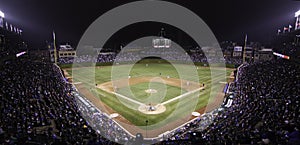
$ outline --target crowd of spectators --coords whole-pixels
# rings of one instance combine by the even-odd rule
[[[115,59],[116,55],[113,53],[111,54],[99,54],[96,59],[91,56],[92,55],[80,55],[80,56],[73,58],[75,57],[67,57],[59,58],[58,61],[59,63],[64,64],[78,63],[89,62],[99,62],[104,63],[113,62]]]
[[[189,61],[205,63],[223,63],[230,64],[239,65],[243,62],[241,58],[227,57],[222,57],[220,58],[215,56],[211,56],[208,58],[202,53],[201,52],[197,52],[191,53],[189,54],[180,50],[178,50],[170,48],[160,48],[160,51],[157,51],[157,48],[149,48],[146,50],[136,51],[130,52],[132,51],[121,51],[121,53],[116,53],[102,54],[101,53],[96,57],[98,58],[94,58],[90,55],[80,55],[74,58],[73,57],[69,57],[59,58],[59,62],[63,64],[77,63],[90,62],[98,62],[102,63],[113,62],[134,62],[138,61],[143,58],[151,56],[158,57],[160,57],[166,60],[175,61],[180,61],[185,62]]]
[[[19,59],[5,62],[0,71],[0,114],[0,144],[73,144],[116,144],[118,142],[129,144],[135,140],[123,130],[111,119],[103,113],[95,111],[83,104],[80,104],[74,95],[75,89],[71,84],[66,83],[58,67],[50,63],[34,61],[27,58],[19,58]],[[275,60],[266,62],[258,62],[251,64],[245,64],[238,70],[238,76],[230,89],[233,93],[234,98],[231,106],[219,108],[196,119],[166,136],[167,140],[159,144],[171,144],[175,141],[182,141],[183,145],[191,143],[190,141],[200,142],[204,144],[300,144],[300,138],[299,128],[300,120],[299,104],[300,84],[300,68],[299,64],[284,60]],[[116,57],[110,54],[101,59],[107,63],[111,61]],[[90,57],[86,56],[83,59]]]
[[[295,145],[300,144],[300,135],[299,131],[300,117],[300,96],[299,98],[300,90],[300,65],[286,60],[278,60],[276,61],[263,62],[245,65],[239,69],[238,77],[232,88],[234,95],[233,102],[231,107],[225,107],[216,116],[212,118],[214,120],[211,125],[203,130],[198,131],[199,140],[205,144],[277,144],[286,144]],[[183,132],[192,131],[196,132],[195,126],[202,127],[201,121],[199,121],[196,126],[193,122],[193,127],[188,126],[188,131],[185,126],[184,131],[177,134],[170,138],[174,140],[181,139],[185,139],[186,136],[182,136]]]
[[[18,144],[22,145],[27,144],[74,144],[116,144],[113,142],[106,139],[95,132],[89,125],[87,121],[82,117],[74,98],[71,93],[72,87],[68,84],[64,83],[64,78],[61,76],[58,68],[54,67],[52,63],[36,62],[24,58],[5,62],[0,73],[0,139],[0,144]]]
[[[89,124],[96,132],[96,133],[100,134],[106,138],[115,142],[121,143],[123,144],[129,142],[133,142],[134,138],[131,136],[120,127],[109,115],[96,108],[87,100],[83,97],[81,97],[77,91],[72,91],[72,94],[76,97],[76,101],[78,108],[78,109],[82,115]]]

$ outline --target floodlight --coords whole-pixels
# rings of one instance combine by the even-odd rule
[[[295,17],[298,17],[300,15],[300,11],[299,9],[296,13],[295,11]]]
[[[0,10],[0,17],[5,18],[5,14]]]

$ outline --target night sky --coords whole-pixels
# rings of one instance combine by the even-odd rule
[[[56,0],[0,0],[0,8],[5,14],[8,21],[23,29],[23,36],[31,49],[43,48],[47,40],[52,42],[52,31],[55,30],[58,44],[68,42],[75,48],[81,36],[91,23],[104,13],[118,6],[133,1],[131,0],[96,0],[92,1]],[[239,42],[243,42],[244,36],[247,32],[249,41],[258,41],[264,43],[270,42],[273,36],[276,35],[277,29],[282,28],[290,24],[294,26],[294,12],[300,9],[300,1],[284,0],[208,0],[203,1],[197,0],[175,0],[171,1],[189,9],[195,13],[207,23],[214,33],[219,41],[230,40]],[[128,26],[115,34],[107,44],[107,47],[113,47],[113,45],[125,44],[133,40],[142,36],[153,35],[157,35],[161,27],[165,27],[167,35],[171,38],[175,37],[178,33],[176,28],[158,23],[141,23]],[[150,29],[144,29],[146,25]],[[183,39],[188,39],[184,35]]]

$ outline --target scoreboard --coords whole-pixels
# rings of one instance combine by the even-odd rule
[[[170,48],[171,46],[171,40],[166,38],[157,38],[152,40],[154,41],[151,43],[153,43],[153,47],[156,48]]]

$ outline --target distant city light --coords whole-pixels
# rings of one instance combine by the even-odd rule
[[[295,11],[295,17],[298,17],[300,15],[300,11],[299,9],[296,13]]]
[[[5,18],[5,14],[0,10],[0,17]]]

